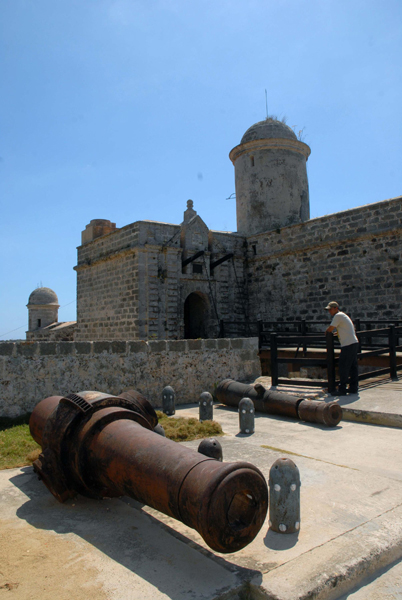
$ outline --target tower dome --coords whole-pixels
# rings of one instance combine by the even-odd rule
[[[52,289],[45,287],[41,287],[36,289],[30,294],[27,306],[28,310],[28,318],[29,322],[28,327],[28,331],[34,331],[49,326],[49,325],[58,321],[58,312],[59,304],[57,295]]]
[[[262,121],[258,122],[253,125],[246,131],[241,140],[241,144],[252,141],[264,139],[286,139],[297,140],[297,136],[291,128],[284,123],[273,118],[269,118]]]
[[[232,149],[229,156],[235,167],[237,226],[238,232],[248,236],[309,220],[309,195],[306,162],[311,152],[309,146],[298,140],[293,130],[284,123],[272,117],[253,125],[245,132],[239,145]]]
[[[41,287],[36,289],[30,294],[27,306],[36,305],[44,306],[45,305],[59,305],[58,298],[56,294],[52,289],[45,287]]]

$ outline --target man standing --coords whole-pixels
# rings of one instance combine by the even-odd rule
[[[337,395],[346,395],[347,391],[353,395],[358,392],[358,362],[357,358],[358,350],[358,340],[355,333],[354,326],[350,318],[344,313],[339,310],[339,306],[337,302],[331,300],[326,307],[326,309],[332,317],[331,323],[325,332],[331,332],[336,329],[341,346],[341,350],[339,360],[339,369],[340,383]],[[349,379],[349,386],[348,391],[346,387]]]

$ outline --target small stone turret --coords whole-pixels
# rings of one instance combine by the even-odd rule
[[[299,140],[291,128],[276,119],[269,118],[255,124],[246,131],[239,145],[232,149],[229,156],[235,167],[237,222],[238,233],[248,236],[309,220],[309,195],[306,162],[311,152],[309,146]]]
[[[28,331],[34,331],[58,322],[58,311],[59,305],[58,298],[55,292],[49,288],[45,287],[41,287],[36,289],[30,294],[27,306],[28,310],[28,318],[29,322],[28,327]]]
[[[94,240],[95,239],[101,237],[110,233],[116,230],[116,224],[111,222],[110,220],[102,219],[92,219],[86,227],[84,231],[82,231],[81,238],[81,244],[83,245]]]

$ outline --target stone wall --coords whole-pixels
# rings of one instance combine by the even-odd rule
[[[138,298],[140,286],[138,279],[138,256],[134,245],[138,242],[138,224],[133,224],[80,247],[78,251],[79,260],[76,268],[77,272],[77,329],[74,339],[83,340],[126,339],[137,339],[139,326],[138,319]],[[125,331],[124,336],[119,329]]]
[[[314,219],[307,222],[248,238],[249,250],[248,286],[251,318],[271,320],[303,318],[314,320],[325,320],[329,318],[324,308],[329,300],[337,300],[343,309],[354,318],[373,319],[402,318],[402,196],[391,200],[373,204]]]
[[[213,393],[215,384],[226,377],[246,381],[253,380],[261,374],[257,338],[242,339],[224,339],[160,341],[28,342],[10,342],[0,343],[0,417],[14,417],[31,411],[40,400],[51,395],[64,395],[85,390],[95,390],[116,395],[128,389],[133,388],[144,394],[154,406],[161,406],[161,393],[164,386],[170,385],[175,389],[178,404],[197,402],[200,392],[207,391]]]
[[[246,308],[244,284],[244,238],[235,234],[210,231],[199,217],[195,217],[181,226],[148,221],[137,222],[78,247],[77,280],[77,328],[74,340],[98,340],[181,339],[186,336],[185,331],[184,304],[187,297],[194,292],[204,298],[207,308],[204,318],[206,332],[193,336],[213,338],[219,335],[219,319],[244,320]],[[210,264],[228,254],[234,254],[234,258],[211,270]],[[183,267],[181,262],[201,251],[205,252],[199,258]],[[194,266],[199,267],[199,272],[195,272]]]

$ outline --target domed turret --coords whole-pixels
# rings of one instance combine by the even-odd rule
[[[241,144],[252,141],[264,139],[289,139],[297,141],[297,137],[293,130],[283,122],[270,118],[252,125],[247,131],[246,131],[241,140]]]
[[[41,287],[36,289],[30,294],[27,306],[29,315],[29,322],[28,331],[33,331],[47,326],[58,321],[58,311],[59,305],[58,298],[55,292],[49,288],[45,287]]]
[[[235,167],[237,222],[238,232],[244,235],[250,235],[279,228],[309,219],[309,198],[306,162],[311,152],[309,146],[298,140],[292,129],[282,122],[272,118],[268,118],[253,125],[245,132],[239,145],[232,149],[229,156]]]

